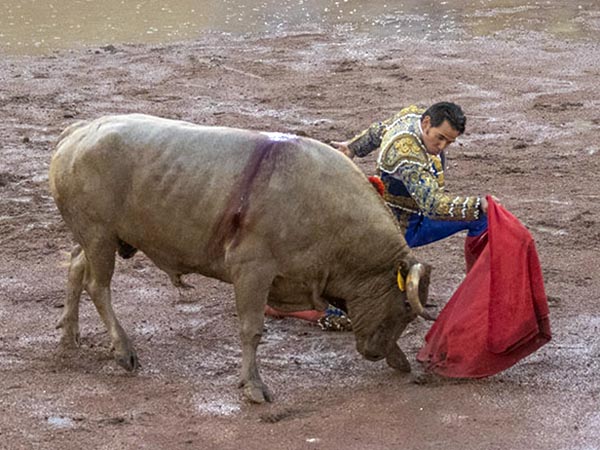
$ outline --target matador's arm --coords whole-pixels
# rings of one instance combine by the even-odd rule
[[[421,153],[411,152],[402,158],[397,168],[390,174],[402,182],[422,213],[429,218],[441,220],[478,220],[482,214],[481,207],[481,198],[477,196],[455,196],[447,194],[436,178],[429,169],[429,164],[426,156]],[[409,140],[404,143],[404,149],[408,143],[414,145],[411,138],[407,137],[396,141],[393,145],[397,148],[398,152],[402,152],[403,140]]]
[[[383,135],[386,130],[386,127],[397,118],[398,114],[384,121],[372,123],[369,127],[348,141],[348,146],[353,153],[358,157],[362,157],[366,156],[376,149],[380,147]]]

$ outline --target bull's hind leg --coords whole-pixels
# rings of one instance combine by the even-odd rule
[[[268,264],[257,264],[250,267],[246,265],[234,278],[234,286],[236,301],[236,306],[240,323],[240,333],[242,348],[242,364],[240,385],[244,390],[245,397],[252,402],[259,403],[270,402],[272,398],[271,393],[260,377],[256,356],[257,348],[262,336],[264,321],[264,310],[271,285],[275,276],[274,268]]]
[[[61,339],[61,345],[66,349],[76,348],[79,344],[79,306],[80,298],[84,284],[86,261],[85,255],[80,246],[76,246],[71,253],[71,259],[69,267],[67,289],[67,296],[64,307],[63,313],[57,325],[57,328],[62,328],[63,331]]]
[[[96,237],[85,244],[84,249],[87,260],[87,270],[85,287],[109,333],[114,350],[114,355],[117,363],[127,370],[132,371],[138,368],[138,361],[137,356],[129,339],[116,317],[112,308],[110,286],[115,264],[116,239]]]

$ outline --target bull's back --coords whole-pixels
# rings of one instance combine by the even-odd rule
[[[76,128],[61,140],[52,161],[50,179],[53,194],[66,221],[74,231],[100,223],[118,238],[145,252],[155,260],[183,271],[194,270],[211,260],[219,260],[227,246],[245,239],[268,239],[276,251],[299,252],[336,234],[342,222],[351,227],[373,217],[372,203],[377,201],[360,171],[341,154],[318,142],[302,138],[217,127],[207,127],[141,115],[105,117]]]
[[[186,248],[192,245],[201,246],[209,239],[205,230],[213,227],[231,189],[247,161],[247,147],[252,145],[253,133],[240,130],[197,126],[181,122],[140,115],[104,117],[76,128],[61,140],[53,157],[50,170],[50,185],[59,209],[72,228],[84,227],[90,223],[103,223],[121,239],[138,248],[164,246],[166,251],[175,251],[174,247]]]

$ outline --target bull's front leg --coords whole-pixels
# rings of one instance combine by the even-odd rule
[[[259,403],[269,402],[273,399],[271,393],[260,377],[256,354],[258,345],[262,336],[264,321],[264,309],[269,291],[274,277],[274,270],[270,267],[264,266],[258,267],[246,268],[235,277],[234,285],[236,300],[236,306],[240,323],[240,333],[242,348],[242,363],[240,385],[244,390],[245,397],[252,402]]]

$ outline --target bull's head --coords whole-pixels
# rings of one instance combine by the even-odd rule
[[[410,365],[404,354],[397,345],[397,341],[408,324],[418,315],[430,320],[435,320],[424,308],[428,295],[431,268],[427,265],[413,262],[412,264],[404,263],[400,267],[398,275],[388,276],[388,282],[392,282],[392,287],[376,300],[378,305],[371,305],[370,311],[364,311],[365,316],[359,312],[359,317],[352,318],[357,340],[357,350],[368,360],[376,361],[384,358],[391,367],[404,371],[410,371]],[[396,285],[396,276],[398,276],[398,282]],[[405,283],[400,281],[405,279]]]

